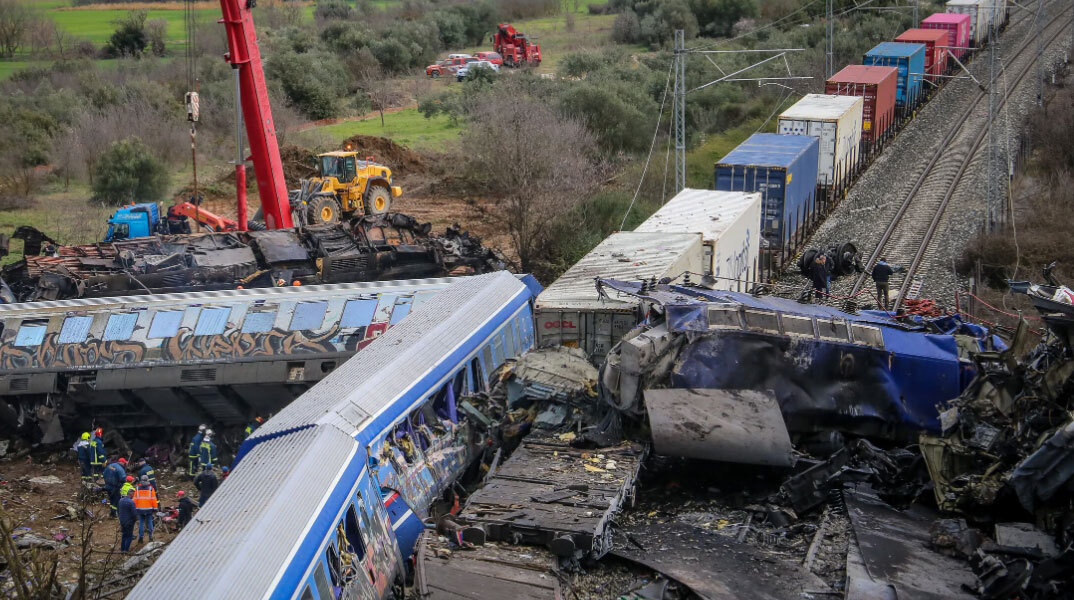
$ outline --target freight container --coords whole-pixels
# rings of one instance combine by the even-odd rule
[[[594,279],[600,277],[622,280],[634,280],[680,276],[686,272],[699,273],[703,271],[703,236],[699,233],[634,232],[617,232],[607,238],[540,293],[535,304],[538,346],[562,345],[582,348],[594,362],[599,362],[619,339],[639,322],[636,298],[628,297],[621,299],[599,296]]]
[[[957,58],[961,59],[970,44],[970,16],[966,14],[954,13],[935,13],[921,21],[921,27],[927,29],[940,29],[948,31],[948,38],[946,45]]]
[[[898,68],[896,91],[896,105],[904,108],[913,107],[919,100],[924,69],[925,45],[894,42],[885,42],[876,46],[864,56],[863,61],[864,65],[889,66]]]
[[[849,96],[861,96],[863,100],[862,134],[863,140],[874,142],[889,130],[894,121],[897,77],[898,70],[894,67],[849,65],[837,73],[827,81],[825,93]]]
[[[755,192],[735,192],[691,189],[687,188],[678,194],[634,230],[640,232],[701,233],[704,245],[703,272],[714,276],[716,289],[743,291],[748,287],[747,282],[756,277],[759,251],[762,194]]]
[[[859,155],[863,116],[863,99],[857,96],[841,95],[807,94],[778,117],[777,132],[781,134],[814,136],[820,141],[818,164],[818,184],[825,186],[832,186],[846,181],[856,165]]]
[[[912,43],[923,43],[926,47],[924,71],[932,82],[938,82],[938,75],[943,75],[947,68],[947,54],[945,48],[949,35],[946,31],[930,29],[909,29],[895,38],[895,42]]]
[[[762,268],[766,271],[780,265],[792,252],[816,217],[815,198],[819,157],[819,141],[815,137],[761,133],[752,136],[715,164],[715,186],[716,190],[758,192],[762,193]],[[766,257],[774,259],[777,264],[766,262]]]
[[[988,38],[992,1],[988,0],[949,0],[946,4],[946,12],[969,15],[969,39],[971,47],[981,47]],[[981,4],[985,4],[985,8],[981,9]]]

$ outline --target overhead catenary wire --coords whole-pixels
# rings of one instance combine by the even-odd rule
[[[622,230],[633,207],[640,193],[652,156],[658,136],[664,107],[665,106],[672,73],[676,61],[673,58],[669,66],[668,71],[655,126],[653,136],[648,154],[634,195],[622,219],[619,229]]]

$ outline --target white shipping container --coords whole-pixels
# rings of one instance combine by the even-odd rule
[[[715,289],[744,291],[750,278],[754,275],[758,259],[761,221],[762,195],[756,192],[738,192],[691,189],[686,188],[670,200],[648,219],[634,230],[639,232],[700,233],[705,247],[704,272],[716,278]]]
[[[988,37],[989,23],[992,6],[992,0],[949,0],[946,4],[946,13],[966,14],[970,16],[970,40],[972,46],[981,47]],[[985,5],[982,10],[981,4]]]
[[[595,361],[602,359],[619,339],[637,324],[636,309],[638,302],[633,296],[625,296],[621,299],[598,297],[595,281],[597,277],[625,280],[677,277],[684,272],[702,273],[704,249],[702,237],[700,233],[617,232],[607,238],[569,269],[538,296],[535,305],[535,316],[538,346],[562,345],[581,348]]]
[[[782,134],[813,136],[820,140],[818,171],[818,183],[825,185],[835,185],[845,178],[856,161],[860,147],[864,99],[859,96],[808,94],[779,116],[777,133]]]

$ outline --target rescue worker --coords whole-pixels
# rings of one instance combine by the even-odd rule
[[[825,255],[820,254],[814,261],[810,269],[810,277],[813,287],[813,295],[818,302],[823,301],[823,297],[827,295],[828,291],[828,279],[829,273]]]
[[[76,453],[80,468],[81,481],[83,485],[92,484],[91,455],[92,450],[89,432],[83,432],[80,437],[73,447]]]
[[[198,430],[192,439],[188,451],[188,475],[192,477],[196,476],[198,472],[198,461],[200,445],[207,427],[205,424],[200,424]]]
[[[127,494],[120,498],[118,505],[118,514],[121,531],[121,550],[128,553],[133,540],[133,530],[135,523],[138,519],[136,506],[133,498],[135,491],[134,487],[127,489]]]
[[[186,493],[182,490],[177,491],[178,505],[178,523],[180,527],[185,526],[191,520],[195,506],[195,503],[184,494]]]
[[[146,476],[155,491],[157,488],[155,476],[155,472],[151,465],[148,464],[145,458],[142,458],[137,462],[138,470],[136,477],[140,479]]]
[[[135,479],[132,475],[127,475],[125,481],[120,489],[120,497],[121,499],[126,496],[128,491],[135,489]]]
[[[103,474],[105,463],[107,456],[104,444],[102,437],[103,433],[103,429],[98,427],[94,432],[90,439],[91,445],[91,465],[94,477],[96,477]]]
[[[149,540],[153,542],[153,517],[159,505],[156,493],[153,487],[150,485],[148,477],[143,476],[134,491],[134,501],[138,517],[139,543],[144,543],[144,533],[148,529]]]
[[[194,486],[199,492],[199,498],[198,505],[203,508],[207,501],[216,490],[219,485],[218,479],[210,466],[205,466],[202,471],[194,480]]]
[[[199,467],[203,469],[206,468],[212,468],[218,464],[218,459],[216,447],[212,441],[213,433],[212,429],[207,429],[199,446]]]
[[[229,474],[230,474],[230,470],[228,466],[222,466],[221,469],[221,474],[220,481],[221,483],[228,478]]]
[[[127,476],[125,469],[127,463],[126,459],[121,457],[118,461],[110,464],[105,468],[103,473],[104,483],[104,488],[108,495],[110,513],[110,517],[115,518],[117,514],[118,503],[121,498],[121,489]]]
[[[891,275],[903,271],[903,267],[894,265],[887,263],[884,258],[880,258],[873,268],[871,275],[876,286],[877,298],[882,305],[885,311],[889,309],[889,280]]]
[[[254,419],[245,429],[245,434],[244,439],[249,438],[252,434],[263,422],[263,418],[257,415]]]

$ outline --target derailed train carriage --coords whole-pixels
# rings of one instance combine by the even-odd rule
[[[692,287],[600,280],[599,287],[607,293],[633,297],[649,311],[648,324],[630,335],[611,353],[602,379],[619,409],[639,415],[646,412],[642,391],[654,387],[675,389],[691,395],[695,390],[754,390],[772,394],[790,435],[835,431],[897,440],[914,439],[920,431],[939,431],[939,407],[958,397],[977,373],[969,352],[1005,348],[1003,342],[979,326],[962,322],[955,316],[909,324],[896,321],[879,312],[869,311],[853,314],[822,305],[804,304],[782,298]]]
[[[238,467],[135,587],[129,598],[347,598],[389,598],[402,576],[431,505],[468,466],[487,441],[479,419],[471,419],[457,400],[461,395],[485,389],[496,366],[533,346],[532,300],[539,287],[530,277],[522,280],[503,272],[461,280],[430,300],[425,305],[263,425],[240,449]]]

